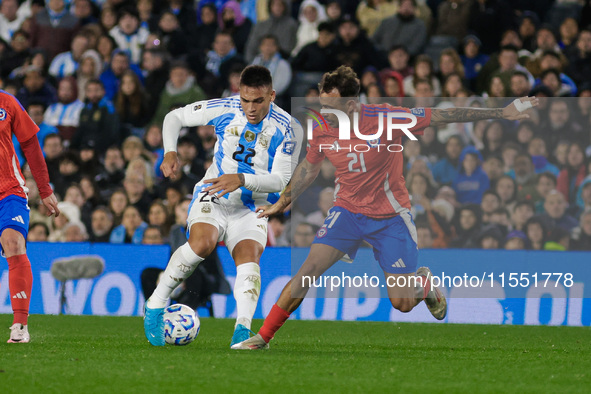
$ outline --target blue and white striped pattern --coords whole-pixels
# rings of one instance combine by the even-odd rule
[[[271,173],[275,160],[286,160],[291,161],[298,159],[281,152],[284,142],[291,141],[294,137],[292,122],[296,122],[289,114],[272,103],[269,113],[258,125],[249,124],[241,106],[239,97],[222,98],[190,104],[183,109],[185,119],[191,125],[197,125],[206,124],[214,126],[217,137],[214,153],[213,165],[208,169],[204,179],[215,178],[224,174],[234,174],[238,173],[262,175]],[[245,206],[253,210],[258,205],[265,205],[278,199],[280,193],[261,193],[253,192],[243,187],[227,195],[222,199],[222,203],[236,204]],[[202,186],[201,182],[196,185],[196,190]]]
[[[59,103],[61,102],[55,103],[48,107],[44,115],[44,123],[53,126],[67,126],[78,127],[81,110],[83,109],[84,105],[80,100],[75,100],[74,102],[67,104]]]
[[[74,59],[71,52],[65,52],[57,55],[53,60],[50,65],[49,70],[49,74],[57,78],[62,78],[66,76],[71,76],[75,74],[78,68],[78,63]]]

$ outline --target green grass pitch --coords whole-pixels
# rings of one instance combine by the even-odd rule
[[[202,318],[200,335],[195,342],[185,347],[167,346],[160,348],[150,346],[144,336],[141,317],[50,316],[32,315],[29,321],[32,342],[28,344],[7,344],[8,330],[4,330],[0,345],[0,393],[186,393],[251,393],[332,392],[336,393],[407,392],[434,393],[477,392],[591,392],[591,330],[587,327],[546,327],[350,322],[288,321],[272,342],[269,351],[234,351],[229,349],[234,320]],[[0,323],[7,327],[11,324],[11,315],[0,315]],[[262,321],[255,321],[254,328],[260,327]]]

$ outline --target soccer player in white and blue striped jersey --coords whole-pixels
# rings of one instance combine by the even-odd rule
[[[286,112],[273,103],[275,95],[269,70],[261,66],[249,66],[241,73],[239,97],[234,97],[197,102],[172,111],[166,116],[163,125],[163,137],[165,154],[161,169],[164,175],[174,179],[179,168],[179,161],[176,150],[180,128],[203,125],[214,125],[217,138],[213,162],[202,181],[196,183],[188,217],[188,242],[178,248],[172,256],[156,289],[146,303],[145,309],[144,326],[146,336],[152,345],[163,346],[165,342],[164,333],[163,312],[173,290],[192,273],[199,263],[213,251],[218,241],[224,241],[234,259],[237,269],[234,293],[237,305],[237,318],[231,346],[249,338],[251,321],[256,308],[260,291],[260,276],[259,261],[267,242],[267,219],[258,218],[254,207],[276,202],[290,179],[297,162],[302,142],[303,131],[299,123]]]

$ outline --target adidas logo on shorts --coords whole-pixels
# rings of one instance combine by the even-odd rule
[[[393,265],[392,263],[392,267],[401,268],[405,268],[406,266],[400,257]]]
[[[25,224],[23,219],[21,215],[19,215],[11,219],[14,221],[16,221],[22,224]]]

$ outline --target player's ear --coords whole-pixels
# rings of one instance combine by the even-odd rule
[[[349,114],[357,110],[357,102],[354,100],[349,100],[346,103],[346,107],[348,115]]]
[[[272,91],[270,95],[270,101],[273,102],[274,102],[274,101],[276,97],[276,92],[273,88]]]

